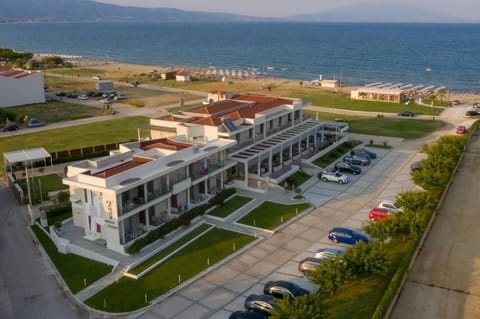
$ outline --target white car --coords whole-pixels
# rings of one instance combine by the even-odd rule
[[[94,80],[102,80],[102,77],[100,75],[96,75],[91,78]]]
[[[115,95],[114,99],[117,100],[122,100],[127,98],[128,97],[124,94],[119,94]]]
[[[403,210],[402,207],[398,206],[394,201],[390,200],[381,200],[377,207],[386,209],[387,210],[390,212],[400,212]]]
[[[80,94],[77,98],[77,99],[82,100],[88,100],[89,99],[87,95],[83,94],[81,96]]]

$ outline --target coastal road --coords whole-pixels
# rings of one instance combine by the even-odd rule
[[[404,318],[415,319],[431,318],[442,319],[460,318],[471,319],[480,318],[480,216],[479,212],[480,202],[480,138],[478,130],[472,137],[457,172],[442,204],[439,208],[436,218],[419,254],[415,261],[399,298],[389,319],[400,319]]]
[[[60,287],[57,281],[53,270],[33,242],[28,229],[28,225],[23,213],[24,208],[18,205],[12,193],[4,184],[0,181],[0,201],[1,205],[0,214],[0,318],[5,319],[62,319],[66,318],[77,319],[89,318],[91,316],[86,311],[73,304]]]

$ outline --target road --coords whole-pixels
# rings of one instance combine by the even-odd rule
[[[431,318],[442,319],[460,318],[471,319],[480,318],[480,217],[479,212],[480,198],[480,140],[478,131],[474,135],[465,153],[443,203],[439,208],[437,216],[417,258],[414,263],[400,297],[391,314],[390,319],[400,319],[404,318],[415,319]]]
[[[4,184],[0,182],[0,202],[2,206],[0,214],[0,319],[29,319],[34,318],[39,319],[70,318],[74,319],[89,318],[89,313],[73,304],[60,287],[52,269],[34,244],[28,229],[28,225],[23,213],[24,208],[18,205],[15,198],[11,192]]]

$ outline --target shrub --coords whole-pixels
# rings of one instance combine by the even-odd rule
[[[71,203],[69,201],[68,204],[55,207],[48,210],[46,212],[47,217],[51,218],[52,217],[58,216],[72,211]]]

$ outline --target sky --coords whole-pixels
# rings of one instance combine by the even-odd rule
[[[97,1],[121,5],[127,5],[141,7],[155,7],[174,8],[191,11],[222,12],[261,17],[284,17],[297,14],[314,13],[320,12],[326,10],[354,4],[379,2],[397,4],[401,3],[407,5],[410,3],[433,9],[440,12],[451,14],[461,18],[480,20],[480,0],[403,0],[400,2],[397,0],[94,0]]]

